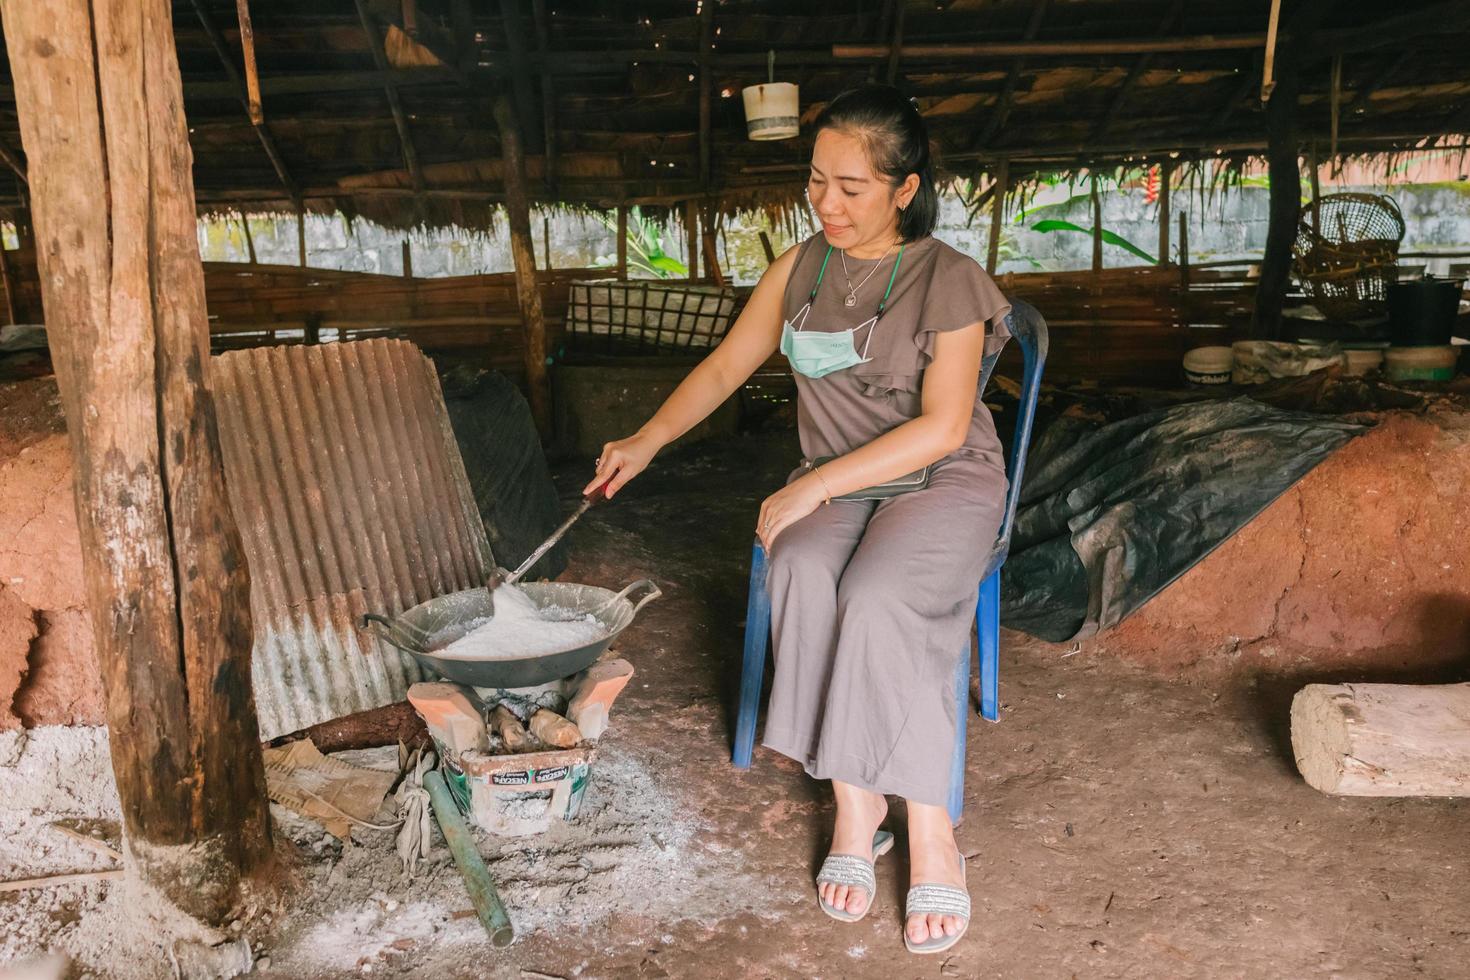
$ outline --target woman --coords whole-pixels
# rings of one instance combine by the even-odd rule
[[[645,468],[659,449],[689,430],[731,395],[779,347],[791,361],[798,390],[798,430],[805,464],[761,505],[756,533],[769,554],[775,673],[763,743],[803,764],[813,778],[831,780],[837,807],[831,850],[817,879],[819,904],[830,916],[851,922],[865,915],[875,893],[873,862],[892,845],[892,835],[881,830],[889,793],[906,799],[911,888],[906,908],[905,943],[914,952],[939,952],[959,941],[970,916],[964,869],[945,807],[958,712],[953,681],[958,658],[965,654],[982,567],[1000,524],[1006,480],[994,424],[977,391],[982,355],[1004,344],[1007,302],[976,262],[931,237],[938,201],[924,122],[915,106],[890,86],[868,86],[839,95],[818,118],[807,194],[823,230],[772,263],[727,336],[635,435],[605,446],[589,489],[610,478],[609,497]],[[927,486],[883,499],[835,499],[896,480],[928,466]]]

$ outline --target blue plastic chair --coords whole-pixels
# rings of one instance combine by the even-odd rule
[[[1007,556],[1033,425],[1042,372],[1049,348],[1046,323],[1034,306],[1015,300],[1006,323],[1023,352],[1024,368],[1004,511],[996,542],[992,547],[978,591],[977,622],[981,704],[979,713],[990,721],[998,720],[1000,570]],[[757,539],[753,547],[746,622],[745,640],[732,761],[738,769],[751,767],[756,726],[768,647],[771,611],[767,585],[766,553]],[[951,784],[948,808],[951,819],[958,822],[962,808],[970,674],[969,637],[955,677],[957,704],[961,706],[952,761]],[[1000,352],[983,359],[980,388],[985,390]]]

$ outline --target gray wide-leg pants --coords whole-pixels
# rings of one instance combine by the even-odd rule
[[[1006,478],[989,456],[960,454],[935,464],[927,488],[881,501],[833,501],[782,532],[771,547],[768,583],[771,595],[775,674],[762,744],[800,762],[813,778],[837,780],[938,807],[946,804],[957,717],[953,678],[959,657],[967,655],[981,572],[1000,525]]]

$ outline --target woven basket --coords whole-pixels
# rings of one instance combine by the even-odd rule
[[[1353,320],[1385,313],[1388,286],[1396,280],[1398,248],[1405,232],[1403,217],[1395,201],[1387,196],[1358,193],[1343,193],[1324,196],[1303,213],[1293,248],[1296,273],[1305,293],[1328,319]]]

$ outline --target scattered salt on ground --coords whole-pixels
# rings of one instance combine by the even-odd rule
[[[120,817],[105,727],[55,727],[0,733],[0,877],[8,879],[107,869],[118,865],[48,826],[61,817],[116,822]],[[0,905],[0,966],[53,950],[73,957],[82,969],[68,976],[147,980],[173,975],[165,944],[180,938],[206,943],[219,940],[153,894],[147,885],[131,876],[117,881],[67,885],[10,893]]]
[[[733,915],[761,911],[758,901],[768,887],[741,870],[738,853],[707,846],[699,819],[654,779],[651,767],[610,742],[599,748],[579,818],[531,838],[500,838],[476,832],[478,844],[519,935],[577,933],[615,913],[667,922],[690,920],[712,923]],[[423,956],[497,957],[473,912],[461,878],[436,828],[432,853],[415,877],[404,877],[391,833],[359,829],[345,846],[312,821],[271,805],[276,833],[294,840],[305,861],[302,883],[273,934],[251,936],[253,947],[271,957],[270,976],[298,979],[361,976],[368,967],[374,978],[411,976]],[[58,817],[119,817],[104,728],[47,728],[0,734],[0,877],[17,877],[110,867],[111,863],[47,828]],[[178,937],[209,941],[196,924],[162,911],[141,882],[128,880],[17,893],[0,904],[0,967],[54,949],[77,959],[74,976],[124,980],[172,976],[164,944]],[[396,748],[338,754],[354,764],[394,769]],[[373,822],[392,823],[391,797]]]
[[[594,642],[607,633],[606,628],[589,614],[574,618],[558,618],[554,610],[540,608],[521,590],[512,585],[504,585],[495,590],[495,614],[463,636],[438,652],[443,657],[471,660],[504,660],[547,655]]]

